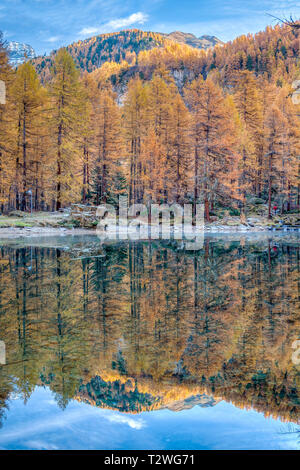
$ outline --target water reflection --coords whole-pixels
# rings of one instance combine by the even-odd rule
[[[9,397],[18,396],[27,401],[37,386],[45,385],[53,391],[57,403],[63,410],[70,400],[82,401],[98,407],[133,413],[165,408],[178,411],[197,405],[213,406],[222,399],[242,408],[253,408],[266,414],[294,423],[299,421],[299,368],[292,360],[292,344],[299,336],[299,243],[295,241],[266,239],[254,241],[244,240],[229,241],[207,238],[202,251],[186,253],[174,243],[136,243],[101,246],[92,238],[54,246],[25,246],[12,242],[0,248],[0,339],[6,344],[6,365],[0,366],[0,421],[6,413]]]

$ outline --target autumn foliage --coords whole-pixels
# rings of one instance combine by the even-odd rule
[[[206,220],[210,220],[211,214],[216,206],[230,207],[242,214],[250,196],[258,197],[268,203],[271,218],[273,201],[283,212],[299,207],[299,166],[299,107],[291,101],[292,85],[298,74],[297,58],[299,46],[298,30],[277,26],[255,35],[243,36],[230,43],[205,51],[172,42],[161,42],[156,34],[143,36],[138,30],[134,30],[134,41],[148,43],[135,52],[129,48],[123,58],[112,53],[103,61],[110,34],[99,43],[96,37],[83,44],[95,59],[95,48],[102,51],[100,64],[80,62],[81,74],[77,67],[76,44],[51,56],[51,63],[40,82],[41,64],[24,63],[16,70],[10,68],[3,40],[0,49],[0,78],[7,83],[7,104],[0,106],[0,195],[1,213],[14,209],[29,210],[28,191],[33,193],[33,210],[57,210],[73,202],[94,203],[108,202],[116,203],[119,194],[128,194],[130,202],[149,204],[153,202],[204,203]],[[124,32],[122,42],[132,45],[129,32]]]

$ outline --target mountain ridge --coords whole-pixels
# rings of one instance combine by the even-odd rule
[[[86,383],[82,383],[77,393],[74,398],[79,402],[83,402],[96,407],[117,410],[123,413],[135,414],[145,411],[150,411],[156,409],[167,409],[174,412],[191,409],[197,406],[205,408],[216,406],[222,399],[206,393],[198,393],[196,394],[192,392],[187,394],[183,391],[183,394],[176,397],[169,396],[167,392],[162,390],[157,394],[150,391],[146,391],[136,382],[131,378],[124,382],[119,380],[105,381],[101,376],[95,375],[90,378]]]
[[[191,33],[185,33],[181,31],[174,31],[167,34],[163,33],[159,33],[170,39],[181,44],[185,44],[198,49],[204,49],[206,50],[211,48],[218,44],[223,45],[221,44],[225,44],[219,39],[215,36],[205,35],[198,37]]]
[[[35,51],[34,50],[30,45],[16,41],[10,41],[8,44],[7,48],[9,56],[10,63],[15,66],[17,66],[23,63],[26,58],[31,59],[35,59],[36,55]]]
[[[177,42],[177,43],[186,44],[199,49],[206,49],[210,47],[213,47],[217,44],[225,44],[215,36],[207,35],[203,35],[198,37],[192,33],[180,31],[178,30],[167,33],[160,32],[154,31],[145,31],[141,29],[137,28],[129,28],[117,31],[95,35],[85,39],[72,42],[70,45],[66,46],[68,49],[68,47],[82,43],[88,43],[93,40],[102,37],[112,37],[120,35],[123,33],[132,33],[134,32],[156,37],[160,36],[165,39]]]
[[[150,50],[156,48],[161,48],[174,43],[187,46],[197,50],[201,49],[206,50],[213,48],[217,44],[223,44],[219,39],[214,36],[202,36],[198,38],[191,33],[175,32],[167,34],[137,29],[128,29],[116,32],[103,34],[71,43],[66,48],[73,58],[77,66],[83,71],[92,72],[99,68],[106,62],[112,62],[121,63],[125,61],[131,64],[135,63],[140,52]],[[33,64],[43,80],[47,80],[48,70],[52,63],[53,57],[57,51],[53,50],[48,56],[40,56],[33,60]]]

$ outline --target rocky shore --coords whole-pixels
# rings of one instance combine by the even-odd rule
[[[39,236],[81,235],[94,233],[96,229],[99,221],[96,215],[97,207],[74,204],[71,207],[60,212],[48,213],[42,212],[30,214],[17,211],[12,212],[8,215],[4,215],[0,216],[0,236],[9,238],[13,237],[28,236],[34,237]],[[280,215],[275,215],[272,219],[268,219],[264,214],[251,214],[243,219],[239,216],[230,215],[228,211],[219,216],[213,216],[210,223],[205,223],[205,232],[210,233],[256,232],[275,231],[287,231],[300,232],[300,213],[292,213]],[[177,226],[175,221],[174,230],[180,230],[180,225]]]

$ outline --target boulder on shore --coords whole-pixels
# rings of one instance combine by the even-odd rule
[[[10,217],[24,218],[27,214],[28,213],[18,210],[16,210],[11,212],[7,215]]]
[[[72,204],[71,207],[70,217],[71,221],[76,223],[76,226],[84,228],[93,228],[97,225],[99,221],[96,215],[97,210],[98,206],[88,206],[81,204]]]

